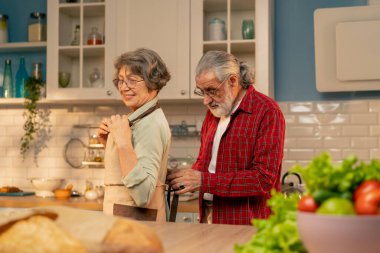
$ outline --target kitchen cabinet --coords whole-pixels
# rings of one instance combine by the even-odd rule
[[[273,85],[274,85],[273,76],[272,41],[272,32],[273,0],[191,0],[191,55],[190,59],[191,63],[191,75],[195,74],[196,65],[203,54],[211,50],[222,50],[233,54],[241,60],[246,61],[249,65],[255,69],[256,89],[267,95],[274,96]],[[220,19],[224,21],[225,31],[225,39],[219,40],[209,40],[210,27],[209,26],[209,21],[215,18]],[[242,20],[251,18],[254,22],[254,33],[255,35],[253,39],[243,39],[242,34]],[[190,81],[191,90],[195,90],[195,81]],[[195,98],[199,97],[191,93],[191,98]],[[194,80],[193,76],[190,80]]]
[[[117,91],[112,82],[113,76],[113,61],[116,56],[115,50],[116,38],[116,31],[113,26],[117,23],[115,14],[117,7],[117,2],[110,0],[101,1],[93,0],[80,0],[75,3],[68,3],[62,0],[55,0],[53,1],[47,1],[48,15],[48,29],[47,34],[49,42],[47,48],[47,98],[53,100],[66,99],[79,99],[83,100],[90,99],[114,99],[118,97]],[[64,88],[59,86],[59,72],[66,72],[70,73],[71,79],[69,85]],[[88,36],[95,28],[99,34],[99,38],[92,40],[88,45]],[[79,24],[79,43],[72,43],[74,39],[74,31]]]
[[[156,51],[162,58],[166,64],[172,76],[166,87],[161,90],[159,94],[160,99],[190,99],[189,77],[190,59],[190,0],[161,0],[157,1],[147,0],[129,0],[124,1],[120,0],[117,12],[118,20],[116,24],[117,36],[117,55],[143,47],[149,48]]]

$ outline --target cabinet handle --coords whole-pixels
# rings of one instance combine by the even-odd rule
[[[108,96],[111,96],[112,95],[112,91],[111,90],[107,90],[107,92],[106,92]]]
[[[186,91],[185,90],[181,90],[180,94],[183,95],[187,94],[186,93]]]

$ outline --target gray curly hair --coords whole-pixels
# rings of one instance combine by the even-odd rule
[[[114,64],[116,71],[114,76],[114,80],[116,80],[119,73],[120,69],[124,67],[128,67],[133,74],[140,76],[143,78],[149,90],[161,90],[167,83],[170,80],[171,76],[164,62],[160,56],[154,51],[150,49],[142,48],[137,49],[137,50],[125,53],[119,56],[116,60]],[[114,85],[117,86],[117,84]]]

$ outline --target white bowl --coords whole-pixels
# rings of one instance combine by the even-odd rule
[[[380,253],[380,248],[379,238],[380,232],[380,216],[361,216],[351,215],[343,216],[321,215],[312,213],[298,212],[297,217],[297,225],[302,242],[309,253],[358,253],[362,252],[369,253]]]
[[[59,188],[62,184],[64,180],[65,179],[55,178],[32,178],[31,181],[36,190],[36,196],[45,197],[52,197],[54,196],[54,192],[53,191]]]

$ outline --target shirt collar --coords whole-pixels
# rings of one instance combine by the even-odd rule
[[[252,84],[251,86],[250,84],[246,93],[242,99],[240,103],[238,108],[236,110],[234,109],[233,115],[238,109],[250,113],[254,112],[253,111],[252,103],[249,101],[252,101],[254,96],[255,96],[256,91]]]
[[[158,102],[158,100],[157,96],[151,100],[146,103],[135,111],[128,115],[129,122],[135,119],[146,111],[153,106]]]

